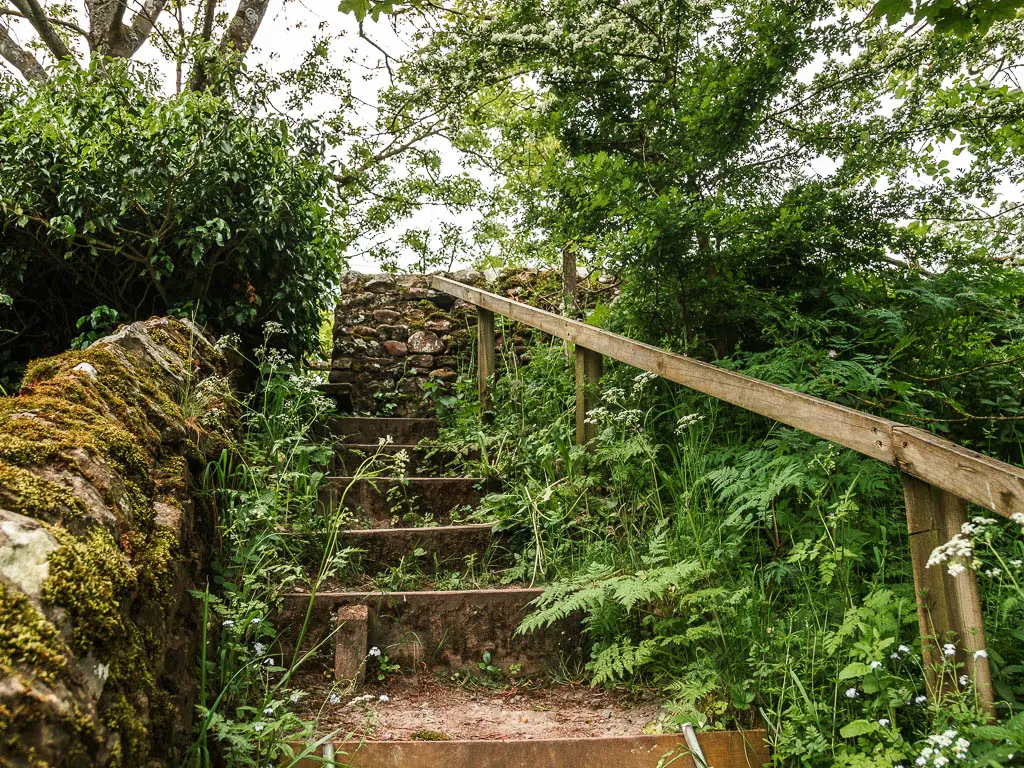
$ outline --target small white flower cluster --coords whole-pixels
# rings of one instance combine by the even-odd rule
[[[947,570],[950,575],[955,577],[964,572],[973,559],[973,544],[968,536],[962,532],[956,534],[947,542],[936,547],[931,554],[925,567],[931,567],[948,562]],[[971,523],[964,523],[965,528]]]
[[[369,703],[375,699],[374,695],[367,693],[353,698],[344,706],[351,707]]]
[[[381,657],[381,651],[379,647],[374,646],[369,649],[368,655],[372,657]]]
[[[241,340],[239,334],[230,333],[222,336],[215,341],[214,345],[215,351],[222,352],[229,350],[237,350],[241,344]]]
[[[884,666],[882,662],[877,660],[872,660],[869,664],[870,669],[875,670],[881,669]]]
[[[281,349],[275,348],[267,348],[263,355],[264,362],[275,368],[285,367],[290,364],[292,360],[292,356],[288,353]]]
[[[648,383],[659,377],[656,374],[649,372],[641,372],[633,379],[632,394],[635,396],[641,393]]]
[[[285,329],[281,323],[274,321],[268,321],[263,324],[263,332],[266,337],[268,337],[275,334],[284,333]]]
[[[910,653],[910,648],[904,644],[900,644],[897,649],[897,650],[890,654],[890,658],[896,660],[901,659],[903,655]]]
[[[410,457],[406,449],[402,449],[394,454],[393,459],[395,465],[395,469],[401,474],[404,474],[410,460]]]
[[[626,395],[625,390],[619,387],[609,387],[602,392],[602,400],[607,403],[616,404],[620,404]]]
[[[683,416],[678,420],[674,431],[676,435],[683,435],[688,428],[704,419],[704,415],[697,413],[692,413]]]
[[[378,447],[384,447],[390,445],[394,443],[394,439],[392,435],[387,435],[378,439]]]
[[[931,735],[927,738],[928,745],[922,751],[920,755],[916,760],[916,765],[922,768],[930,764],[936,768],[942,768],[950,763],[950,757],[945,750],[951,750],[953,756],[958,760],[962,761],[967,759],[967,751],[970,746],[970,741],[958,736],[956,730],[948,729],[941,734]]]
[[[1019,525],[1024,526],[1024,512],[1017,512],[1012,514],[1010,519],[1015,522]]]

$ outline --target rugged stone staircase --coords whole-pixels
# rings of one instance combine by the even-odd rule
[[[279,625],[284,643],[310,654],[295,683],[311,693],[305,701],[309,716],[319,715],[322,745],[305,765],[334,765],[358,768],[421,768],[465,766],[476,768],[640,767],[709,765],[719,768],[761,765],[767,758],[762,732],[644,735],[644,728],[658,717],[658,701],[630,700],[566,680],[582,665],[580,622],[574,620],[524,637],[514,632],[540,589],[523,587],[396,590],[366,589],[366,580],[416,563],[426,581],[446,573],[483,583],[502,558],[502,545],[489,524],[463,522],[491,486],[487,479],[446,476],[460,466],[456,456],[438,456],[420,443],[437,435],[437,423],[431,419],[346,417],[333,420],[329,427],[339,438],[333,469],[320,497],[325,518],[342,506],[352,517],[339,538],[342,546],[361,550],[351,581],[287,595]],[[355,480],[351,474],[370,457],[394,456],[403,450],[409,458],[405,476]]]

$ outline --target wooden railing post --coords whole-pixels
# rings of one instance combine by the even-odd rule
[[[496,352],[495,317],[492,311],[477,307],[478,333],[478,394],[482,416],[487,411],[490,405],[490,379],[495,372],[496,362]]]
[[[596,436],[596,425],[587,423],[587,415],[596,406],[599,384],[602,373],[603,361],[602,355],[577,344],[575,348],[576,408],[576,442],[580,445],[588,445]]]
[[[963,499],[904,472],[902,476],[905,496],[914,582],[918,601],[919,626],[922,639],[928,695],[934,699],[959,687],[958,677],[966,674],[977,693],[979,703],[986,712],[994,716],[993,694],[983,624],[981,600],[974,571],[969,568],[952,577],[947,570],[949,562],[927,567],[929,556],[936,547],[950,540],[967,520],[966,503]],[[956,646],[952,656],[945,653],[945,644]],[[949,672],[941,673],[944,662]],[[953,672],[954,660],[959,668]]]

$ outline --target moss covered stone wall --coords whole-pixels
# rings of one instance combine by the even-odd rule
[[[197,689],[198,602],[187,592],[204,584],[205,548],[213,523],[194,494],[192,476],[228,443],[234,409],[226,361],[193,324],[174,319],[154,319],[125,327],[88,348],[32,363],[17,396],[0,398],[0,766],[174,766],[188,743]]]

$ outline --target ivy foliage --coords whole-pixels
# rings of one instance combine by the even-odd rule
[[[0,290],[10,301],[0,303],[0,355],[17,361],[65,348],[81,329],[80,318],[112,317],[122,321],[169,313],[187,314],[221,332],[258,340],[257,327],[268,320],[281,324],[291,352],[302,352],[312,344],[341,262],[337,221],[344,209],[334,191],[332,173],[321,163],[313,128],[284,118],[258,115],[259,102],[241,103],[212,91],[187,91],[169,98],[160,97],[156,81],[137,66],[122,62],[96,60],[87,72],[68,65],[56,68],[50,81],[30,87],[6,83],[0,93]]]

